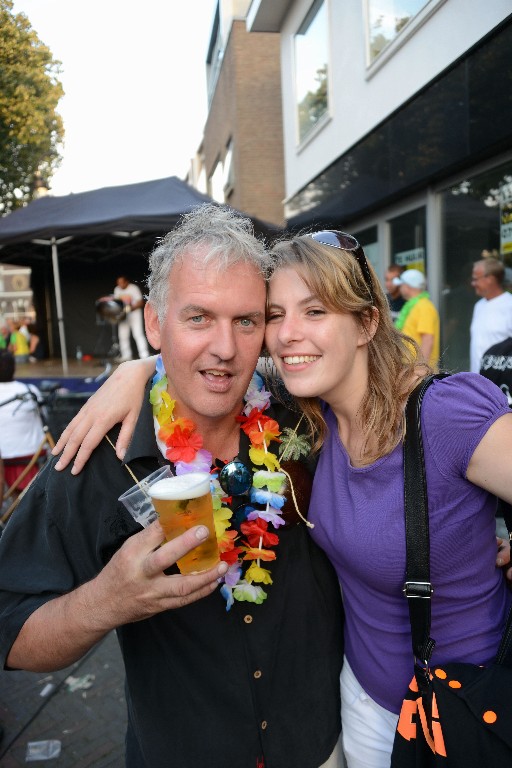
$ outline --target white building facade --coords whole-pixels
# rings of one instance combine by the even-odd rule
[[[425,270],[430,292],[441,313],[443,365],[454,370],[466,370],[469,363],[469,327],[475,296],[469,281],[472,265],[484,250],[499,253],[507,265],[512,267],[512,16],[510,0],[333,0],[252,0],[246,19],[249,32],[280,32],[285,174],[285,215],[290,228],[332,227],[350,231],[360,240],[381,278],[388,264],[396,262]]]

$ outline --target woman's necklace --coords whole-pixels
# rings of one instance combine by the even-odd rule
[[[210,472],[215,526],[220,556],[230,567],[222,579],[221,593],[225,599],[228,611],[236,600],[262,604],[268,595],[260,584],[272,585],[271,570],[261,567],[261,561],[270,562],[276,559],[275,549],[280,541],[278,535],[269,530],[269,526],[276,530],[286,522],[280,514],[285,501],[286,478],[291,479],[286,471],[282,470],[277,456],[269,450],[270,443],[281,444],[279,423],[263,413],[269,406],[271,395],[265,388],[262,377],[255,371],[244,398],[245,406],[241,415],[236,418],[250,442],[249,457],[253,465],[252,472],[241,462],[234,460],[220,470],[213,463],[213,455],[203,447],[203,439],[192,419],[173,416],[176,403],[167,392],[168,381],[160,354],[150,395],[154,416],[159,426],[158,437],[165,445],[165,456],[175,464],[176,475],[199,471]],[[297,446],[296,430],[286,429],[288,440],[285,446],[280,445],[279,452],[284,457],[292,441]],[[248,494],[246,502],[233,509],[233,495]],[[300,453],[307,454],[309,447],[307,443]],[[295,494],[291,485],[292,496],[296,507]]]

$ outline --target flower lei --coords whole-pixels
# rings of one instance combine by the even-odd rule
[[[260,584],[272,585],[271,572],[260,565],[260,561],[269,562],[277,558],[274,549],[279,543],[278,535],[268,530],[269,523],[276,529],[285,523],[280,513],[286,499],[283,495],[287,473],[281,471],[278,457],[267,450],[272,441],[279,443],[280,428],[277,422],[263,413],[268,408],[271,395],[265,388],[262,377],[255,371],[244,398],[245,404],[241,416],[235,417],[250,440],[249,458],[254,466],[265,466],[266,470],[253,468],[253,483],[249,493],[250,504],[243,506],[241,517],[238,508],[236,524],[242,536],[232,526],[233,510],[229,508],[232,500],[220,486],[218,469],[212,467],[213,455],[203,448],[203,439],[193,420],[173,416],[176,403],[167,392],[167,378],[162,359],[159,354],[150,397],[154,415],[159,425],[158,438],[166,444],[166,457],[175,464],[176,475],[200,471],[210,473],[215,525],[220,558],[229,564],[229,569],[220,580],[223,584],[220,591],[226,601],[226,610],[230,609],[235,600],[261,604],[268,596]],[[264,509],[255,509],[254,504],[264,505]],[[248,560],[251,564],[243,570]]]

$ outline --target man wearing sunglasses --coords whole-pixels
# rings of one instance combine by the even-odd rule
[[[126,668],[128,719],[125,765],[129,768],[202,768],[207,765],[213,768],[339,768],[343,762],[337,748],[340,727],[339,675],[343,651],[339,586],[331,565],[309,538],[305,522],[311,482],[299,414],[272,401],[260,378],[252,375],[263,343],[265,320],[265,278],[270,265],[268,253],[253,234],[250,222],[227,208],[207,204],[185,216],[180,225],[161,241],[150,256],[149,299],[145,309],[146,333],[153,347],[161,350],[156,374],[148,387],[129,448],[122,463],[115,454],[118,427],[101,442],[82,473],[56,472],[52,463],[46,466],[23,499],[0,540],[0,650],[7,669],[52,670],[72,664],[113,629],[117,631]],[[207,467],[216,499],[220,564],[207,572],[182,576],[174,563],[208,536],[203,525],[167,543],[157,522],[142,530],[117,499],[131,486],[167,462],[177,474]]]

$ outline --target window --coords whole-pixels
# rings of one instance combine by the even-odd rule
[[[369,62],[373,62],[390,42],[395,39],[400,32],[421,9],[428,4],[429,0],[368,0],[368,30]]]
[[[234,190],[233,146],[231,138],[227,145],[224,159],[218,158],[209,179],[208,186],[208,194],[216,201],[222,203],[227,202]]]
[[[296,94],[298,114],[298,138],[301,143],[328,110],[328,70],[327,57],[328,43],[327,12],[324,0],[316,0],[295,36],[295,76]]]
[[[215,165],[214,169],[209,179],[209,194],[216,202],[224,203],[224,175],[222,162],[218,160]]]
[[[206,61],[207,65],[207,88],[208,104],[210,105],[212,100],[222,64],[224,53],[224,44],[221,32],[220,19],[220,11],[219,4],[217,1],[209,48]]]
[[[223,169],[224,191],[226,201],[228,199],[234,188],[234,179],[233,156],[233,142],[231,138],[227,143],[225,158],[224,156]]]
[[[398,264],[407,268],[414,268],[426,273],[426,209],[422,207],[390,220],[391,248],[391,262]]]

